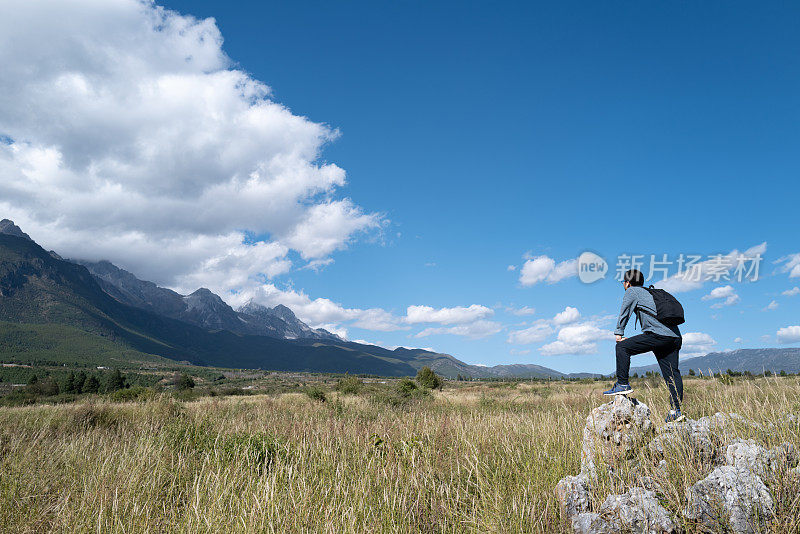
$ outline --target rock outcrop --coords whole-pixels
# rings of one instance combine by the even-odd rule
[[[602,405],[592,411],[586,419],[586,425],[583,432],[582,453],[582,465],[581,472],[593,479],[597,477],[596,468],[596,461],[601,458],[608,462],[614,462],[624,458],[629,458],[639,445],[651,435],[654,429],[650,416],[650,409],[644,404],[624,396],[616,396],[613,401]]]
[[[623,494],[619,495],[609,495],[605,500],[597,513],[588,512],[579,514],[572,519],[573,532],[584,534],[600,534],[624,532],[631,532],[651,534],[671,533],[675,531],[675,525],[667,510],[660,505],[654,492],[637,487],[633,487]]]
[[[591,508],[591,500],[589,492],[590,482],[588,475],[582,473],[576,476],[568,476],[560,480],[556,487],[556,494],[558,499],[562,506],[562,511],[566,517],[572,517],[581,513],[588,512]]]
[[[744,534],[759,532],[765,529],[768,520],[772,518],[774,505],[772,497],[761,479],[747,467],[724,465],[716,468],[705,478],[686,490],[688,502],[684,515],[687,519],[696,520],[702,523],[708,528],[715,531],[728,522],[734,532]]]
[[[737,432],[744,431],[749,436],[765,436],[775,425],[762,425],[732,413],[720,413],[695,420],[664,424],[656,435],[649,408],[636,400],[620,396],[594,409],[587,418],[583,433],[580,474],[563,478],[554,490],[573,532],[584,534],[605,534],[627,532],[654,534],[683,531],[695,525],[706,531],[731,531],[744,534],[768,530],[775,513],[775,499],[768,486],[783,477],[800,477],[799,455],[795,446],[789,442],[769,449],[755,440],[737,437]],[[667,510],[659,500],[666,502],[663,488],[667,467],[678,458],[691,458],[705,476],[685,490],[687,504],[682,510]],[[619,473],[627,470],[630,486],[624,493],[607,495],[602,502],[593,502],[593,492],[597,492],[598,476],[608,474],[619,483]],[[787,417],[789,425],[795,421]]]

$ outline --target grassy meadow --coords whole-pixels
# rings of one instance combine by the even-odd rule
[[[441,391],[417,390],[400,381],[351,381],[337,388],[330,382],[295,392],[180,400],[168,392],[143,396],[140,401],[115,403],[102,396],[84,398],[74,403],[0,408],[0,524],[5,532],[558,532],[568,531],[552,489],[561,477],[579,472],[581,434],[589,410],[601,403],[605,382],[446,383]],[[775,424],[767,430],[743,426],[739,434],[772,446],[788,441],[800,446],[800,426],[787,421],[786,414],[800,414],[800,380],[794,376],[747,379],[686,379],[686,414],[693,418],[729,410],[761,424]],[[685,506],[684,488],[697,480],[705,468],[686,451],[671,451],[666,475],[651,468],[657,461],[642,451],[639,460],[663,488],[661,501],[673,514]],[[786,470],[768,484],[777,504],[773,532],[797,532],[800,528],[800,484]],[[635,379],[636,397],[650,406],[657,425],[668,408],[661,378]],[[608,491],[624,492],[633,475],[623,465],[616,478],[602,477],[595,496],[601,502]],[[695,525],[680,523],[689,532],[699,531]]]

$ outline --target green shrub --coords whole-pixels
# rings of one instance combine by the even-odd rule
[[[188,390],[195,387],[195,382],[191,376],[184,373],[177,373],[174,381],[176,388],[180,391]]]
[[[441,389],[443,383],[441,378],[428,366],[423,366],[418,372],[416,378],[417,382],[423,387],[430,389]]]
[[[403,379],[391,389],[382,389],[373,393],[369,398],[374,404],[387,405],[393,407],[405,407],[421,401],[430,398],[430,393],[428,389],[418,387],[414,381],[407,379]]]
[[[349,377],[339,378],[336,385],[336,390],[342,393],[347,394],[351,394],[355,395],[359,393],[363,387],[363,381],[359,378],[347,376]]]
[[[401,396],[406,397],[410,397],[414,392],[418,390],[417,384],[413,381],[409,379],[403,379],[395,386],[395,391]]]
[[[320,388],[316,386],[310,386],[305,389],[305,393],[310,399],[324,403],[327,399],[325,392]]]

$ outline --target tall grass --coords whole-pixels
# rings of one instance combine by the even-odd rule
[[[579,471],[581,434],[588,412],[602,401],[602,383],[554,383],[500,388],[481,385],[445,389],[405,404],[378,403],[357,395],[327,392],[330,402],[321,403],[301,393],[245,397],[208,398],[182,403],[166,396],[135,403],[100,402],[68,405],[7,408],[0,410],[0,525],[9,532],[486,532],[557,532],[567,530],[552,489],[561,477]],[[775,423],[767,433],[744,427],[740,432],[771,446],[788,441],[800,446],[800,429],[784,417],[789,413],[800,414],[800,380],[776,377],[723,384],[715,380],[686,380],[686,409],[691,418],[731,410],[764,425]],[[665,507],[676,513],[686,504],[683,489],[702,476],[696,462],[678,460],[682,451],[675,451],[662,483]],[[786,474],[769,486],[779,501],[774,532],[799,531],[798,481]],[[639,380],[636,396],[654,410],[654,419],[667,411],[666,389],[655,381]],[[622,491],[634,476],[623,468],[617,479],[602,478],[595,498],[602,500],[606,491]],[[697,527],[681,524],[691,533]]]

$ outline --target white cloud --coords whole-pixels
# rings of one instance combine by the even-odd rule
[[[352,326],[375,331],[389,331],[406,330],[411,328],[402,324],[402,318],[380,308],[361,309],[357,308],[347,308],[326,298],[312,298],[302,291],[291,289],[281,290],[273,284],[268,283],[250,287],[246,290],[229,296],[228,301],[236,307],[252,299],[256,302],[266,306],[273,307],[278,304],[282,304],[288,307],[303,321],[315,328],[322,327],[330,330],[334,328],[342,328],[342,323],[347,323]]]
[[[518,309],[512,308],[507,308],[507,311],[515,315],[519,316],[523,316],[534,315],[536,312],[535,308],[528,306],[524,306]]]
[[[777,331],[777,339],[779,343],[784,344],[796,343],[800,342],[800,326],[795,325],[781,328]]]
[[[714,258],[696,262],[692,266],[684,265],[682,273],[676,274],[654,284],[655,286],[674,293],[683,292],[697,289],[709,282],[721,282],[725,280],[724,276],[726,269],[730,279],[734,279],[736,270],[741,261],[744,268],[742,275],[742,280],[750,280],[753,275],[746,276],[750,267],[759,262],[758,258],[763,256],[766,251],[767,243],[765,242],[741,252],[734,250],[728,254],[721,256],[721,262]],[[759,277],[760,275],[760,262],[759,264]]]
[[[557,263],[551,258],[543,254],[542,256],[530,257],[526,260],[521,269],[519,280],[523,286],[531,286],[543,281],[550,283],[555,283],[564,279],[577,275],[577,260],[573,259],[564,261]]]
[[[507,271],[515,271],[517,267],[516,265],[508,265],[507,267]]]
[[[496,334],[502,330],[502,325],[493,321],[479,320],[471,323],[458,325],[450,327],[435,327],[427,328],[416,334],[414,337],[419,338],[434,335],[445,334],[456,335],[474,339],[484,338]]]
[[[539,321],[531,327],[524,329],[510,332],[507,338],[507,343],[521,345],[523,345],[541,342],[554,333],[554,330],[548,322],[544,321]]]
[[[782,295],[787,296],[795,296],[800,295],[800,287],[796,286],[789,290],[787,290],[782,292]]]
[[[474,304],[467,307],[457,307],[436,309],[429,306],[419,305],[409,306],[407,309],[407,315],[405,321],[410,324],[429,323],[438,323],[444,325],[468,323],[477,320],[486,318],[494,314],[493,310],[485,306]]]
[[[529,349],[512,349],[508,352],[512,355],[526,355],[530,353],[532,351]]]
[[[610,331],[604,330],[590,323],[582,323],[575,325],[567,326],[558,331],[557,340],[545,345],[540,348],[540,353],[544,355],[583,354],[593,354],[597,352],[597,341],[613,338]]]
[[[12,141],[0,145],[0,211],[23,227],[35,240],[67,257],[107,258],[141,276],[183,291],[202,285],[222,293],[240,289],[243,279],[282,274],[290,270],[289,250],[296,250],[305,261],[324,261],[334,251],[345,248],[361,232],[379,228],[384,222],[380,214],[370,213],[338,194],[347,181],[344,170],[321,159],[323,147],[340,136],[337,130],[295,114],[271,98],[271,89],[236,66],[222,51],[222,37],[213,19],[198,20],[137,0],[54,0],[13,3],[0,20],[0,135]]]
[[[681,356],[697,356],[704,355],[712,351],[716,342],[709,334],[700,332],[688,332],[683,334],[683,341],[681,351]]]
[[[733,342],[739,344],[743,342],[743,339],[740,337],[736,337]]]
[[[334,324],[328,325],[320,325],[319,328],[322,328],[348,341],[348,333],[347,329]]]
[[[710,307],[715,308],[720,308],[724,306],[729,306],[737,303],[740,299],[740,298],[731,285],[716,287],[708,294],[702,297],[703,301],[712,300],[718,300],[722,299],[722,302],[717,302]]]
[[[547,276],[547,283],[553,283],[572,277],[577,276],[577,259],[563,261],[557,264],[551,273]]]
[[[789,277],[792,278],[800,277],[800,253],[794,253],[778,259],[776,263],[782,263],[781,272],[789,273]]]
[[[385,310],[380,308],[371,308],[363,310],[357,310],[357,317],[352,326],[364,329],[376,331],[388,331],[405,330],[409,328],[400,324],[400,318]]]
[[[483,319],[494,314],[492,309],[480,305],[437,309],[426,306],[413,306],[409,307],[407,316],[399,316],[382,308],[348,308],[327,298],[312,298],[301,290],[290,289],[281,289],[271,283],[251,284],[244,290],[229,294],[227,299],[232,306],[237,307],[251,299],[260,304],[272,307],[278,304],[288,306],[302,320],[314,328],[323,328],[334,332],[344,331],[346,336],[346,327],[351,327],[375,331],[387,331],[409,330],[412,324],[423,322],[456,326],[424,329],[414,337],[425,337],[436,334],[453,334],[475,339],[486,337],[500,331],[503,327],[499,323]]]
[[[773,300],[762,310],[764,311],[768,311],[777,309],[779,307],[779,303],[777,301]]]
[[[555,315],[553,319],[553,323],[557,325],[562,325],[570,323],[577,321],[580,317],[580,313],[577,309],[573,307],[567,306],[564,310]]]

